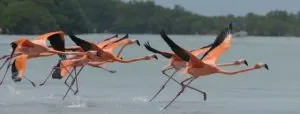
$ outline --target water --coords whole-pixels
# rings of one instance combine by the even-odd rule
[[[269,63],[270,71],[262,69],[255,71],[232,76],[216,75],[200,78],[191,85],[208,93],[208,100],[204,102],[202,96],[196,92],[188,90],[181,96],[166,110],[160,109],[164,106],[172,99],[180,88],[174,83],[170,83],[162,93],[152,102],[147,102],[166,79],[161,74],[161,69],[169,62],[160,55],[159,60],[143,61],[130,64],[119,64],[115,63],[106,65],[107,68],[117,70],[117,73],[113,74],[108,73],[100,69],[92,68],[85,68],[79,78],[80,91],[78,96],[69,95],[65,101],[61,101],[66,89],[62,80],[50,80],[45,86],[33,88],[25,79],[20,83],[12,83],[10,76],[5,80],[4,85],[0,86],[0,112],[4,114],[13,114],[21,112],[27,114],[37,113],[48,114],[80,114],[84,113],[91,114],[192,114],[292,114],[300,114],[300,107],[299,62],[299,45],[300,39],[290,38],[254,37],[246,38],[234,38],[231,48],[221,56],[218,63],[223,63],[241,59],[247,59],[251,66],[258,62]],[[39,84],[50,71],[50,69],[57,61],[57,56],[35,59],[28,61],[26,72],[26,76]],[[192,49],[200,47],[212,42],[215,36],[179,36],[171,35],[170,37],[187,49]],[[150,41],[152,46],[160,50],[171,51],[158,35],[131,35],[130,38],[139,39],[141,42]],[[150,54],[145,48],[133,45],[125,49],[122,55],[123,58],[137,57]],[[0,54],[8,54],[10,49],[8,43],[20,36],[0,36]],[[92,34],[88,35],[80,35],[82,38],[93,41],[100,41],[105,37],[109,37],[109,34]],[[246,66],[225,68],[229,70],[245,68]],[[184,77],[177,74],[176,78],[183,81]],[[66,36],[68,45],[72,45],[72,43]],[[32,35],[27,37],[33,38]]]

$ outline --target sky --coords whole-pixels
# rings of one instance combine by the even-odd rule
[[[182,6],[187,10],[200,14],[208,16],[225,15],[231,14],[241,16],[245,15],[249,12],[253,12],[257,14],[265,14],[270,11],[273,10],[285,10],[289,12],[296,12],[300,11],[300,0],[153,0],[156,4],[161,5],[167,7],[171,7],[171,8],[175,5],[173,4],[178,4]]]

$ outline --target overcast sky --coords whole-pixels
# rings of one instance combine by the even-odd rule
[[[279,10],[286,10],[289,12],[298,12],[300,9],[300,0],[154,0],[157,4],[162,5],[168,7],[172,7],[175,5],[173,4],[178,4],[182,6],[186,9],[191,11],[197,13],[204,15],[210,15],[208,16],[215,15],[225,15],[229,14],[240,15],[244,15],[248,13],[249,12],[253,12],[259,14],[264,14],[272,10],[278,9]]]

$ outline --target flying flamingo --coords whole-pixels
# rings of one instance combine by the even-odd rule
[[[82,65],[75,65],[75,64],[71,67],[60,67],[61,60],[60,59],[56,66],[53,67],[49,74],[46,78],[39,86],[43,86],[47,81],[52,74],[52,76],[53,79],[62,79],[63,77],[67,77],[64,82],[64,83],[67,87],[71,87],[71,90],[74,94],[75,96],[78,92],[78,83],[77,79],[75,80],[76,84],[76,89],[74,90],[67,82],[70,77],[73,79],[73,77],[72,73],[74,72],[74,75],[79,75],[79,74],[82,70],[85,67]],[[97,46],[101,47],[101,48],[109,44],[116,42],[118,39],[118,35],[116,34],[111,37],[107,38],[102,41],[97,43]],[[83,57],[83,55],[67,55],[67,58],[68,60],[63,61],[69,63],[67,64],[72,64],[72,59],[77,59]],[[69,51],[77,51],[84,52],[84,51],[81,47],[77,46],[69,46],[64,50]],[[95,65],[94,63],[88,62],[87,64],[90,66],[97,67],[95,68],[100,68],[111,73],[115,73],[117,71],[109,70],[99,66],[100,64]],[[78,67],[82,67],[77,71],[79,72],[76,72],[76,68]],[[127,35],[122,38],[128,37],[128,35]]]
[[[75,74],[79,74],[76,71],[76,66],[73,66],[73,69],[69,72],[70,71],[66,71],[70,74],[66,74],[66,72],[62,73],[61,71],[63,71],[59,68],[60,62],[62,60],[59,60],[58,64],[53,67],[49,74],[44,81],[40,84],[38,85],[41,86],[45,85],[45,84],[51,75],[53,79],[60,79],[67,76],[68,75],[68,79],[70,75],[72,77],[72,74],[75,69]],[[97,43],[98,46],[102,48],[103,47],[106,45],[107,45],[117,40],[118,40],[118,34],[117,34],[105,39]],[[77,46],[67,46],[69,47],[65,47],[66,52],[67,51],[84,52],[84,51],[81,47]],[[73,59],[80,58],[84,55],[66,55],[67,59]],[[66,82],[67,82],[67,78],[65,81],[65,86],[66,85],[69,86]],[[81,71],[81,70],[82,69],[78,70]]]
[[[175,54],[171,52],[163,52],[153,48],[154,47],[151,47],[149,42],[147,42],[143,45],[145,46],[147,50],[151,51],[151,52],[159,54],[168,59],[169,59],[169,64],[163,68],[165,69],[162,70],[162,74],[168,77],[168,78],[164,84],[161,87],[158,91],[149,101],[150,102],[154,100],[160,92],[164,89],[166,85],[170,80],[171,79],[176,82],[180,85],[180,83],[174,79],[172,79],[175,73],[176,73],[182,69],[182,68],[186,67],[186,62],[184,61],[179,57]],[[197,49],[196,49],[189,51],[195,56],[199,56],[199,55],[204,53],[210,49],[211,45],[211,44]],[[234,61],[233,63],[229,63],[217,65],[220,66],[232,66],[244,64],[247,66],[249,65],[245,59],[241,59],[241,60]],[[170,75],[166,74],[166,70],[167,71],[172,69],[176,70]]]
[[[84,55],[83,51],[82,53],[76,52],[63,52],[64,50],[64,42],[63,37],[64,33],[60,31],[58,32],[52,32],[48,34],[42,35],[39,37],[31,41],[25,38],[21,38],[11,43],[10,44],[12,48],[11,56],[9,57],[9,61],[7,66],[6,71],[0,83],[0,85],[2,84],[8,70],[10,66],[12,65],[12,77],[13,81],[18,82],[24,77],[24,73],[26,64],[26,60],[28,59],[40,57],[50,56],[56,54],[57,54],[62,58],[64,58],[64,55],[72,54],[77,55]],[[48,47],[45,40],[49,40],[52,47]],[[11,59],[15,58],[14,62],[11,65]],[[14,56],[16,51],[16,53],[21,53],[20,55]],[[35,85],[33,82],[29,80],[32,84],[34,87]],[[26,77],[24,78],[28,80]]]
[[[52,47],[57,50],[62,51],[64,51],[64,33],[61,31],[58,31],[54,32],[50,32],[39,36],[32,41],[45,45],[46,45],[46,41],[44,40],[49,40]],[[17,50],[16,50],[12,57],[9,55],[5,55],[0,59],[6,58],[6,59],[2,65],[0,69],[2,69],[5,64],[10,60],[23,54],[21,52]],[[51,53],[41,53],[38,55],[30,55],[29,58],[33,58],[40,57],[50,56],[54,54]],[[1,82],[0,81],[0,85],[2,84],[5,76],[4,76]],[[62,58],[66,57],[64,55],[60,55],[61,59]],[[34,86],[34,83],[33,82],[29,80],[25,77],[25,79],[26,79],[32,83]],[[8,68],[5,73],[5,75],[6,75]],[[8,67],[10,66],[9,64]],[[22,58],[21,56],[20,58]]]
[[[138,61],[143,60],[149,60],[152,58],[158,59],[157,58],[157,56],[152,54],[151,55],[138,58],[131,59],[129,60],[125,60],[115,56],[111,51],[105,51],[105,50],[100,48],[95,44],[94,43],[83,40],[77,37],[73,34],[70,34],[69,36],[75,43],[77,45],[81,47],[86,51],[87,51],[86,56],[83,57],[79,59],[74,60],[71,65],[67,63],[64,61],[61,62],[62,66],[66,67],[71,66],[75,64],[83,65],[91,61],[100,63],[105,62],[114,62],[125,63],[129,63]],[[74,82],[78,75],[77,74],[71,83],[71,85],[63,98],[64,99],[67,94],[70,90],[74,83]],[[135,40],[130,42],[128,43],[132,44],[131,42],[138,42]],[[64,69],[66,68],[62,68],[60,69]]]
[[[127,33],[123,38],[120,39],[116,39],[116,37],[117,36],[106,39],[96,45],[106,51],[113,53],[113,50],[118,47],[118,46],[123,45],[119,51],[117,55],[117,57],[119,57],[124,48],[125,47],[131,44],[136,43],[139,45],[140,45],[138,40],[129,40],[128,37],[129,37]],[[78,73],[76,74],[76,71],[75,71],[75,75],[76,75],[80,75],[79,74],[85,64],[76,63],[72,62],[77,60],[76,59],[74,60],[65,60],[60,63],[62,64],[58,64],[57,67],[59,67],[54,72],[52,76],[53,77],[59,78],[59,79],[63,77],[67,77],[65,81],[65,85],[66,85],[69,87],[71,87],[67,82],[70,76],[72,76],[73,75],[69,75],[74,71],[72,70],[77,70],[76,69],[76,67],[81,67]],[[117,71],[111,70],[109,70],[102,67],[100,65],[104,64],[106,62],[86,62],[86,65],[92,66],[93,67],[100,68],[111,73],[115,73]],[[76,79],[76,90],[71,89],[74,93],[75,96],[78,92],[78,83]],[[76,57],[79,58],[81,57]]]
[[[229,71],[222,69],[218,66],[216,64],[217,59],[218,59],[222,52],[223,52],[229,48],[231,42],[232,36],[232,29],[233,23],[230,23],[228,27],[223,30],[218,36],[209,50],[205,53],[201,59],[200,59],[195,56],[190,52],[185,49],[182,48],[175,43],[166,35],[165,30],[161,31],[161,35],[164,41],[167,43],[174,53],[187,63],[185,70],[184,69],[183,74],[187,74],[187,73],[191,75],[191,77],[184,80],[181,83],[182,88],[181,89],[177,94],[171,101],[171,102],[164,107],[164,109],[165,109],[173,103],[179,95],[180,96],[182,92],[183,93],[186,87],[192,87],[188,85],[194,80],[201,76],[208,76],[212,74],[219,73],[227,75],[232,75],[249,71],[262,68],[263,67],[267,69],[268,70],[269,69],[267,64],[262,63],[258,63],[252,67],[247,68],[242,70],[233,71]],[[206,100],[206,96],[204,91],[198,91],[205,95],[204,96],[204,100]],[[183,83],[187,82],[187,84]]]
[[[109,40],[107,39],[106,39],[102,42],[104,43],[98,43],[97,46],[100,47],[100,46],[104,48],[101,48],[107,52],[113,53],[113,50],[118,47],[118,46],[123,45],[119,51],[117,55],[117,57],[119,57],[121,52],[123,51],[124,47],[134,43],[137,43],[139,46],[139,41],[137,40],[130,40],[128,39],[128,35],[125,35],[124,37],[118,40],[116,40],[112,42],[104,42]],[[58,72],[52,75],[52,76],[59,79],[64,77],[68,75],[70,72],[68,71],[74,67],[76,67],[74,68],[84,65],[82,64],[77,64],[77,66],[75,62],[72,61],[77,61],[78,58],[82,58],[82,56],[80,57],[76,57],[76,59],[70,60],[68,60],[60,61],[61,64],[56,66],[59,67],[56,72]],[[86,64],[93,67],[101,68],[112,73],[116,72],[114,71],[108,70],[104,68],[98,66],[105,63],[103,62],[96,62],[86,61]]]

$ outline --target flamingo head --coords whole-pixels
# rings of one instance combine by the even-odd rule
[[[14,42],[13,42],[9,44],[11,45],[11,46],[13,50],[12,49],[11,57],[11,59],[17,47],[17,44]]]
[[[131,41],[130,39],[130,44],[136,43],[139,47],[140,45],[140,44],[139,40],[133,39]]]
[[[264,67],[265,69],[269,70],[269,68],[267,64],[263,63],[259,63],[255,65],[254,68],[257,69]]]

